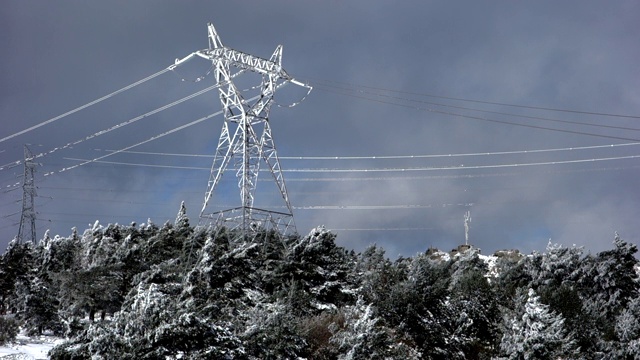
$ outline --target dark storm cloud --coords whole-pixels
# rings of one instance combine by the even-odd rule
[[[628,139],[640,139],[638,119],[543,111],[416,96],[424,94],[603,113],[640,114],[638,25],[635,18],[639,8],[636,2],[477,2],[421,1],[401,2],[260,2],[162,1],[72,2],[8,1],[0,15],[1,65],[0,69],[0,139],[51,118],[161,70],[178,58],[207,46],[206,23],[212,20],[227,46],[267,58],[279,43],[284,45],[284,67],[294,76],[317,85],[301,106],[271,109],[273,133],[281,156],[364,156],[479,153],[618,144],[624,140],[536,129],[448,115],[424,109]],[[409,255],[433,245],[447,250],[464,241],[463,213],[472,210],[471,240],[487,253],[502,248],[519,248],[525,251],[542,250],[548,241],[582,245],[596,252],[609,247],[615,230],[626,239],[638,244],[637,158],[626,160],[530,167],[378,173],[285,173],[294,206],[343,206],[337,210],[296,210],[296,221],[301,234],[320,223],[337,230],[339,244],[360,250],[374,241],[388,249],[389,256]],[[96,163],[44,178],[43,174],[79,163],[66,158],[95,158],[106,154],[93,149],[121,149],[221,109],[216,94],[211,92],[192,101],[39,160],[39,236],[48,227],[55,234],[68,235],[74,225],[81,231],[96,220],[120,223],[173,220],[182,199],[195,223],[209,174],[208,170],[175,170]],[[22,159],[22,144],[30,143],[34,152],[46,151],[105,129],[211,85],[211,76],[198,83],[180,81],[180,77],[194,78],[202,74],[201,64],[191,63],[177,74],[168,73],[86,110],[0,144],[0,164]],[[545,153],[421,159],[314,161],[282,160],[284,169],[319,168],[351,169],[479,166],[618,157],[638,154],[637,146]],[[223,119],[217,118],[133,149],[138,151],[213,154]],[[108,161],[208,168],[212,159],[163,157],[124,153],[104,159]],[[1,194],[3,217],[19,211],[20,190]],[[440,107],[425,101],[565,121],[558,122]],[[18,217],[9,215],[0,222],[3,245],[16,234]],[[215,199],[221,202],[238,201],[231,174],[229,183]],[[23,171],[18,167],[0,172],[2,188],[21,180],[14,178]],[[280,100],[293,102],[305,94],[287,87]],[[400,91],[376,97],[367,86]],[[627,130],[570,124],[566,121],[623,127]],[[350,85],[330,83],[326,80],[357,85],[358,93],[343,90]],[[333,181],[302,181],[320,177],[341,178]],[[368,206],[368,210],[352,209],[348,206]]]

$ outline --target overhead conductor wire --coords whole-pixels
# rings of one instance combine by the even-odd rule
[[[441,114],[451,116],[471,119],[495,123],[536,129],[543,130],[581,135],[605,138],[638,142],[640,139],[625,137],[592,133],[580,131],[554,128],[536,125],[519,123],[508,121],[500,120],[477,116],[462,114],[413,105],[403,104],[396,102],[373,98],[363,95],[355,94],[350,92],[338,91],[328,86],[316,83],[315,86],[321,90],[329,92],[361,99],[380,103],[403,107],[421,111]],[[569,110],[563,110],[569,112],[584,113],[592,115],[613,116],[631,118],[640,118],[635,116],[627,115],[621,115],[598,113],[593,113]],[[567,121],[533,117],[528,117],[540,120],[565,122]],[[446,106],[453,107],[453,106],[440,104],[440,106]],[[354,91],[358,92],[358,90],[345,90],[348,91]],[[556,111],[558,109],[546,109]],[[578,123],[582,125],[587,125],[584,123]],[[591,124],[589,126],[599,126]],[[610,127],[601,125],[601,127]],[[474,110],[477,111],[487,111],[481,110]],[[404,101],[412,101],[406,99]],[[635,131],[640,129],[633,129]]]
[[[366,160],[389,159],[435,158],[452,157],[482,156],[505,155],[540,153],[549,152],[570,151],[598,149],[640,145],[640,142],[627,143],[602,145],[542,149],[520,150],[495,152],[462,153],[440,154],[397,155],[383,155],[361,156],[279,156],[279,159],[288,160]],[[126,153],[146,155],[186,157],[192,157],[213,158],[215,155],[203,154],[171,153],[163,152],[134,151],[120,151]],[[95,149],[93,150],[112,152],[117,150],[101,149]]]
[[[0,143],[31,131],[56,121],[70,115],[96,104],[101,102],[118,94],[139,85],[156,77],[170,70],[170,68],[166,68],[145,78],[131,84],[97,99],[62,114],[40,123],[18,132],[0,139]]]
[[[640,116],[623,114],[618,114],[606,113],[583,111],[568,109],[551,108],[547,107],[514,104],[469,99],[422,93],[388,89],[384,88],[361,85],[350,84],[348,83],[331,80],[317,79],[307,77],[311,82],[322,81],[320,82],[339,84],[346,86],[365,88],[375,90],[393,92],[397,93],[435,98],[468,102],[505,106],[519,108],[539,110],[591,115],[623,118],[640,119]],[[328,87],[333,85],[324,85]]]
[[[301,173],[347,173],[368,172],[372,173],[377,172],[404,172],[427,171],[466,170],[488,169],[499,168],[522,167],[554,165],[573,164],[579,163],[635,159],[640,158],[640,155],[625,156],[569,160],[553,161],[526,163],[511,163],[503,164],[483,165],[463,166],[465,165],[438,167],[418,167],[396,168],[354,168],[348,169],[326,168],[321,168],[283,169],[282,172]],[[90,160],[78,158],[64,158],[68,160],[84,162],[79,165],[75,165],[70,168],[66,168],[66,170],[92,162],[115,165],[179,169],[188,170],[209,170],[208,168],[150,164],[107,161],[99,161],[104,158],[123,151],[115,151],[103,156]],[[158,135],[150,139],[123,149],[124,150],[137,146],[164,136],[192,125],[221,113],[217,112],[205,118],[202,118],[179,128],[174,129],[169,132]]]
[[[57,147],[46,152],[42,152],[33,156],[33,157],[27,160],[37,159],[54,153],[59,150],[65,149],[102,135],[106,134],[112,131],[131,124],[150,116],[175,106],[224,85],[226,83],[220,83],[206,88],[185,97],[141,115],[115,125],[111,127],[97,132],[73,142],[70,142],[60,147]],[[17,166],[23,163],[23,160],[18,160],[13,162],[0,166],[0,171],[9,168]],[[245,71],[241,70],[230,77],[232,78]]]
[[[193,121],[162,133],[132,145],[125,147],[121,149],[96,158],[84,161],[78,164],[55,171],[43,174],[45,176],[49,176],[57,173],[61,173],[91,163],[98,162],[103,159],[122,152],[150,142],[182,130],[202,122],[223,113],[225,111],[221,110]],[[246,100],[248,102],[256,100],[260,98],[260,94]],[[289,82],[283,82],[276,87],[276,89],[285,85]]]

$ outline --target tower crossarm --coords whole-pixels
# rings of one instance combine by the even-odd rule
[[[224,46],[221,41],[213,24],[208,23],[209,48],[197,51],[190,54],[182,59],[176,59],[175,63],[169,67],[170,71],[174,69],[178,66],[196,56],[209,60],[215,63],[220,62],[242,69],[247,70],[266,75],[277,76],[275,77],[290,81],[295,81],[283,68],[281,63],[282,47],[278,45],[277,56],[270,59],[266,59],[259,57]]]
[[[221,61],[226,62],[235,67],[263,74],[268,75],[277,75],[278,77],[289,81],[291,78],[282,67],[282,65],[278,63],[226,47],[221,48],[202,50],[195,53],[196,55],[212,61]]]

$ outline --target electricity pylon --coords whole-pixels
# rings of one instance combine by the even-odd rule
[[[22,243],[24,241],[36,242],[36,228],[35,223],[36,219],[35,202],[36,192],[35,179],[34,175],[37,164],[33,161],[34,157],[29,148],[25,144],[24,149],[24,162],[23,187],[22,208],[20,222],[18,232],[16,239],[18,243]]]
[[[240,230],[245,236],[261,229],[274,229],[283,235],[296,233],[293,213],[269,123],[269,112],[274,100],[274,92],[284,84],[291,83],[305,87],[310,91],[311,87],[293,79],[282,67],[282,45],[278,46],[272,56],[267,60],[224,46],[214,26],[209,22],[208,27],[209,48],[195,52],[182,59],[177,59],[172,69],[193,57],[197,56],[211,61],[225,117],[213,162],[202,209],[200,213],[200,224],[216,222]],[[215,191],[230,162],[233,164],[240,192],[240,205],[226,210],[210,212],[209,208]],[[254,198],[261,164],[266,165],[279,191],[283,201],[282,211],[254,208]],[[247,70],[261,75],[262,79],[259,85],[259,95],[246,99],[247,91],[239,89],[234,82],[234,78]]]

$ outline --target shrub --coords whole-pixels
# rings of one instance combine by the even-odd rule
[[[11,318],[4,317],[0,317],[0,346],[10,342],[14,341],[19,331],[19,324],[15,319]]]

